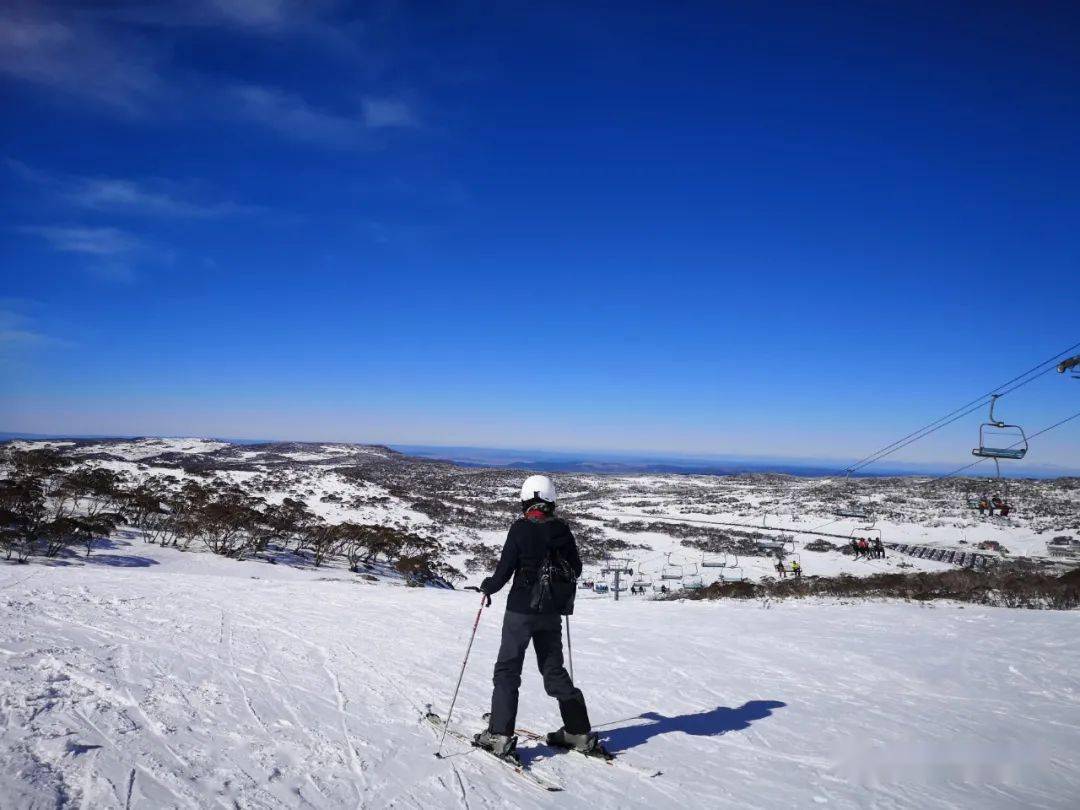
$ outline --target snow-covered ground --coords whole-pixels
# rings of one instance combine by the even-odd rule
[[[426,703],[445,710],[478,605],[477,594],[368,581],[334,567],[312,570],[157,548],[129,534],[84,562],[0,566],[0,808],[553,807],[1074,807],[1080,786],[1080,638],[1077,613],[894,603],[762,603],[580,600],[573,622],[574,672],[608,745],[627,762],[663,769],[652,779],[523,743],[524,759],[566,787],[564,793],[542,793],[483,755],[453,742],[448,759],[434,758],[435,735],[419,718]],[[483,615],[455,714],[474,727],[487,707],[502,599]],[[526,665],[519,725],[541,731],[555,726],[558,715],[529,660]]]

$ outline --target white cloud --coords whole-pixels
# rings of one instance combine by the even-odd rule
[[[104,19],[160,27],[230,27],[248,30],[254,33],[273,34],[298,30],[304,31],[328,24],[320,19],[343,4],[334,0],[189,0],[180,4],[172,0],[144,0],[100,10],[97,16]]]
[[[8,160],[7,164],[12,172],[27,182],[44,189],[67,203],[89,210],[174,218],[215,219],[260,213],[264,209],[230,202],[203,202],[193,199],[196,183],[182,184],[167,180],[157,179],[139,181],[130,179],[71,175],[44,172],[17,161]]]
[[[32,349],[38,348],[68,346],[67,341],[45,334],[36,330],[30,318],[21,313],[11,309],[0,309],[0,359],[8,359]]]
[[[234,85],[230,93],[237,106],[237,112],[243,117],[261,124],[293,138],[335,145],[346,145],[355,143],[363,137],[365,129],[363,121],[359,117],[345,116],[316,109],[299,96],[285,93],[273,88],[255,85]]]
[[[0,10],[0,73],[66,93],[90,99],[129,113],[139,112],[147,101],[160,89],[161,82],[155,68],[153,55],[137,38],[116,39],[75,16],[50,13],[44,6],[22,5]]]
[[[403,100],[383,98],[367,98],[362,101],[362,105],[365,126],[372,129],[394,127],[403,128],[414,128],[420,126],[420,121],[412,106]]]
[[[171,62],[170,43],[182,34],[159,35],[163,29],[221,28],[251,35],[269,35],[309,40],[322,51],[345,59],[350,76],[382,74],[385,57],[374,56],[375,47],[358,47],[367,33],[362,17],[373,12],[359,13],[337,0],[199,0],[186,3],[144,1],[118,4],[81,4],[43,0],[7,7],[0,3],[0,78],[4,75],[72,97],[97,103],[129,115],[188,118],[196,114],[243,118],[298,140],[339,146],[362,145],[373,130],[418,127],[422,124],[411,103],[375,94],[360,101],[359,109],[344,113],[315,106],[305,98],[270,85],[242,84],[220,76],[202,76],[196,71],[181,69]],[[98,199],[132,198],[131,189],[116,185],[101,191]],[[142,196],[141,201],[163,212],[167,206],[180,216],[175,205]],[[188,209],[187,216],[199,216]]]
[[[37,236],[45,240],[54,250],[98,257],[112,258],[130,255],[142,249],[143,245],[137,238],[120,229],[109,227],[64,226],[26,226],[18,229],[20,232]]]

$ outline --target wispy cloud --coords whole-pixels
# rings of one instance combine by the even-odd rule
[[[20,312],[7,308],[0,308],[0,359],[11,359],[30,350],[51,347],[61,347],[71,345],[66,341],[37,330],[32,319]]]
[[[190,0],[180,4],[172,0],[143,0],[143,2],[128,3],[100,10],[98,16],[107,19],[135,24],[163,27],[231,27],[262,34],[276,34],[308,31],[330,25],[322,18],[346,4],[337,0]]]
[[[242,205],[229,201],[203,202],[194,198],[195,183],[184,184],[162,179],[140,180],[60,174],[41,171],[18,161],[8,160],[6,165],[20,178],[41,188],[65,202],[89,210],[171,218],[216,219],[260,213],[265,209],[255,206]]]
[[[0,9],[0,73],[72,95],[87,98],[128,113],[139,113],[148,99],[161,90],[161,80],[155,66],[155,54],[138,38],[112,32],[108,33],[76,16],[60,14],[43,4],[22,4]]]
[[[75,253],[98,257],[109,257],[128,256],[142,249],[143,243],[132,235],[120,229],[108,227],[64,226],[24,226],[17,229],[22,233],[43,238],[55,251]]]
[[[372,143],[373,131],[394,128],[416,128],[422,125],[413,105],[403,100],[388,98],[366,98],[361,101],[359,112],[351,114],[342,114],[314,107],[300,96],[262,85],[244,84],[233,86],[229,91],[233,108],[239,117],[264,125],[295,139],[337,146],[346,146]]]
[[[235,109],[240,116],[263,125],[294,138],[334,145],[344,145],[355,144],[363,138],[366,128],[360,116],[342,115],[314,108],[301,97],[264,86],[246,84],[233,86],[229,92],[235,102]]]
[[[411,104],[399,99],[383,98],[367,98],[362,101],[364,122],[367,127],[372,129],[389,128],[415,128],[420,126],[419,117]]]
[[[94,227],[78,225],[58,226],[24,226],[16,229],[18,232],[44,240],[50,248],[58,252],[76,254],[90,261],[82,268],[95,276],[108,281],[131,282],[136,276],[134,261],[151,255],[149,247],[144,241],[126,231],[112,227]]]
[[[147,1],[117,4],[74,4],[55,0],[40,0],[0,9],[0,74],[132,115],[151,117],[218,115],[251,121],[296,140],[338,146],[371,144],[373,131],[421,127],[421,120],[413,103],[378,92],[376,75],[385,74],[385,56],[376,57],[359,48],[366,25],[347,3],[329,0],[201,0],[184,3]],[[312,103],[309,99],[270,84],[243,83],[227,77],[203,75],[172,61],[171,44],[179,35],[176,29],[188,29],[186,35],[199,28],[218,28],[249,35],[318,40],[320,50],[344,58],[352,77],[367,72],[373,92],[359,100],[355,110],[333,110]],[[130,188],[113,186],[105,190],[104,199],[131,198]],[[140,201],[162,208],[161,199]],[[162,36],[164,28],[174,32]]]

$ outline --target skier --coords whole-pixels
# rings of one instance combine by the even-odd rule
[[[775,566],[781,578],[786,578],[786,571],[783,560],[779,559]]]
[[[515,727],[522,667],[529,642],[533,644],[546,693],[558,700],[564,727],[547,735],[548,745],[575,749],[587,754],[604,754],[596,734],[592,731],[583,694],[573,683],[563,664],[561,615],[572,613],[576,579],[583,570],[574,538],[567,524],[555,515],[556,489],[547,476],[531,476],[523,483],[520,498],[524,515],[512,524],[495,572],[480,584],[487,601],[513,577],[503,621],[501,644],[494,670],[492,702],[488,728],[476,736],[475,743],[504,758],[516,759]]]
[[[873,547],[875,558],[885,559],[885,549],[882,540],[879,538],[875,538]]]
[[[797,580],[802,577],[802,568],[800,563],[796,560],[791,563],[792,572]]]

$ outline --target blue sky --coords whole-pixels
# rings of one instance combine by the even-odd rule
[[[6,3],[0,13],[0,386],[0,429],[13,431],[231,436],[848,459],[863,455],[1080,340],[1080,70],[1078,13],[1067,4],[707,3],[365,3],[205,0],[191,3]],[[1003,415],[1036,429],[1080,409],[1080,384],[1054,374],[1002,401]],[[904,452],[901,459],[965,462],[978,427],[971,418]],[[1032,463],[1078,466],[1080,420],[1046,436],[1031,452]]]

